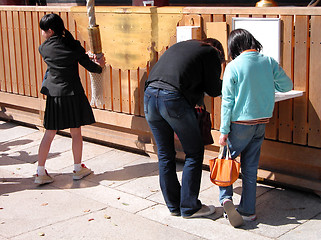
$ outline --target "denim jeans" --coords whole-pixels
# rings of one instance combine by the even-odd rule
[[[232,158],[236,158],[241,153],[241,162],[242,184],[242,193],[240,203],[238,207],[238,211],[244,215],[248,215],[255,214],[256,194],[256,188],[257,172],[260,155],[261,146],[263,142],[264,138],[265,130],[265,124],[249,125],[244,125],[233,123],[231,125],[231,130],[228,136],[227,143],[230,149]],[[219,198],[221,205],[225,199],[232,199],[233,193],[233,186],[226,187],[220,187],[220,194]]]
[[[160,186],[166,203],[168,208],[171,212],[180,212],[182,216],[188,216],[198,211],[203,206],[198,198],[200,188],[204,150],[204,147],[194,108],[190,106],[184,97],[178,92],[171,91],[148,87],[145,92],[144,99],[144,110],[146,119],[150,127],[156,141],[159,164],[159,174]],[[177,177],[175,160],[176,154],[174,143],[174,132],[176,133],[181,143],[185,153],[185,161],[183,169],[182,181],[181,186]]]

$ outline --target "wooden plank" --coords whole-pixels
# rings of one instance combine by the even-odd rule
[[[259,167],[261,169],[271,170],[292,175],[300,176],[309,179],[319,181],[321,180],[321,149],[285,143],[274,141],[265,140],[262,145]]]
[[[104,88],[103,92],[104,98],[104,109],[111,110],[112,110],[112,93],[111,73],[112,69],[110,65],[106,65],[104,71],[103,70],[104,78],[103,76],[104,82]]]
[[[66,22],[67,28],[71,33],[74,36],[75,40],[77,36],[76,35],[76,23],[74,19],[73,19],[71,14],[69,13],[67,13],[67,20]]]
[[[40,91],[43,78],[42,65],[42,58],[38,51],[36,51],[35,54],[35,63],[36,83],[35,81],[38,97]],[[41,34],[39,26],[39,12],[33,12],[32,15],[32,20],[34,48],[35,50],[39,48],[40,44],[41,44],[40,37]],[[42,13],[41,16],[43,15]]]
[[[182,13],[189,14],[193,13],[196,14],[208,14],[212,13],[219,14],[262,14],[266,15],[267,14],[276,14],[276,12],[281,15],[321,15],[321,9],[317,7],[290,7],[292,6],[284,7],[276,7],[278,8],[272,7],[263,8],[253,7],[234,7],[236,6],[230,7],[231,6],[223,7],[214,6],[202,5],[204,6],[191,7],[186,7],[182,9]],[[17,6],[9,6],[1,5],[0,8],[2,10],[15,10],[20,9],[24,11],[47,11],[44,9],[50,9],[50,11],[59,12],[61,11],[66,12],[70,11],[71,6],[21,6],[23,5]],[[146,13],[146,11],[142,8],[134,11],[138,13],[141,12]],[[168,8],[168,13],[173,13],[175,9]]]
[[[308,91],[307,87],[308,81],[308,48],[309,43],[308,39],[309,29],[309,20],[308,16],[296,16],[295,23],[295,35],[294,70],[294,89],[304,91],[305,93],[303,97],[295,98],[294,101],[294,106],[293,119],[294,123],[293,136],[293,143],[305,145],[307,144],[307,105]]]
[[[238,15],[226,15],[225,18],[226,18],[227,28],[227,35],[229,38],[229,35],[232,30],[232,24],[233,18],[237,16]],[[228,49],[225,53],[225,58],[228,62],[229,61],[228,54]]]
[[[139,104],[140,116],[145,116],[144,111],[144,89],[145,83],[148,77],[149,71],[150,69],[148,64],[146,68],[140,68],[139,71],[139,78],[138,76],[139,83],[139,98],[138,100]]]
[[[38,48],[35,48],[34,43],[33,31],[33,27],[32,20],[33,22],[32,14],[31,12],[27,12],[25,13],[26,17],[26,26],[27,36],[26,38],[27,42],[28,62],[28,70],[29,78],[28,76],[29,86],[29,91],[31,96],[36,97],[38,96],[38,89],[36,79],[36,70],[35,59],[35,55],[38,54]]]
[[[278,123],[278,103],[276,103],[273,111],[273,115],[270,119],[268,124],[266,125],[265,136],[266,139],[271,139],[276,140],[277,138],[277,133],[278,127],[277,129]]]
[[[139,101],[140,97],[139,90],[139,69],[135,70],[131,70],[130,73],[130,109],[130,113],[134,115],[139,115],[139,105],[140,107]]]
[[[85,91],[87,98],[88,96],[89,102],[91,99],[91,84],[89,74],[86,70],[85,68],[80,65],[78,65],[79,71],[79,76],[81,80],[82,85]],[[77,34],[77,40],[79,40],[82,46],[86,49],[86,43],[82,38],[80,34]]]
[[[274,109],[272,117],[269,122],[266,126],[265,138],[270,139],[276,140],[278,137],[278,128],[279,124],[278,113],[279,103],[276,103]],[[273,18],[278,17],[274,15],[270,15],[265,17],[269,18]],[[263,15],[256,15],[256,17],[261,18],[259,17],[263,18],[265,16]]]
[[[59,14],[63,21],[65,26],[65,28],[69,30],[68,14],[67,12],[66,12],[60,12],[56,14]]]
[[[190,15],[185,15],[184,18],[184,25],[182,26],[201,26],[201,16],[197,14],[188,14]]]
[[[276,140],[278,137],[278,127],[279,123],[278,114],[279,103],[276,103],[274,109],[272,117],[269,122],[266,126],[265,138],[270,139]],[[266,15],[252,15],[252,17],[260,18],[264,18],[265,16]],[[266,17],[267,18],[274,18],[277,16],[271,15],[267,16]]]
[[[0,59],[0,90],[2,91],[6,91],[5,71],[4,60],[3,42],[3,36],[2,31],[4,30],[3,26],[3,22],[1,21],[0,21]],[[1,17],[2,13],[0,16],[0,20],[1,20]]]
[[[117,113],[115,112],[98,109],[93,109],[95,116],[97,122],[117,127],[121,127],[129,129],[133,129],[131,130],[136,131],[138,130],[143,132],[146,131],[150,131],[147,123],[145,119],[145,118],[138,116],[131,115],[123,113]],[[135,122],[134,126],[133,124],[134,120]]]
[[[201,16],[201,29],[202,39],[208,38],[207,37],[207,32],[206,34],[207,24],[209,22],[213,22],[213,19],[211,14],[204,14],[202,15]]]
[[[288,76],[293,80],[293,49],[294,41],[293,37],[294,33],[294,16],[281,16],[281,24],[282,22],[281,31],[281,53],[280,64]],[[283,101],[279,102],[279,133],[278,140],[286,142],[292,142],[292,135],[293,123],[292,118],[293,100]]]
[[[213,121],[213,127],[215,130],[219,130],[220,129],[221,121],[221,102],[222,102],[220,97],[216,97],[213,101],[213,110],[214,114]],[[224,15],[214,15],[213,17],[213,21],[216,22],[224,22],[225,20],[225,19]],[[224,35],[227,34],[227,28],[225,24],[226,30],[224,34],[222,31],[222,39],[224,39]],[[220,29],[223,31],[224,31],[224,27],[221,23],[220,25],[222,25]],[[224,40],[221,41],[223,41],[222,46],[224,44]],[[227,48],[225,44],[226,50]],[[227,35],[226,38],[227,40]]]
[[[30,90],[29,79],[30,73],[29,75],[28,56],[27,37],[27,32],[26,21],[25,12],[19,12],[20,30],[20,34],[21,34],[20,38],[21,44],[21,62],[22,68],[21,68],[23,83],[23,94],[29,96],[31,96]]]
[[[207,6],[205,7],[186,7],[183,9],[183,13],[186,14],[232,14],[247,15],[260,14],[265,15],[269,14],[288,15],[298,15],[296,16],[303,15],[303,16],[310,15],[321,15],[321,9],[317,7],[312,8],[300,7],[277,7],[279,8],[269,7],[262,8],[256,7],[213,7]]]
[[[5,12],[0,12],[1,14],[2,33],[3,41],[3,56],[4,62],[5,84],[5,88],[7,92],[12,92],[11,75],[10,56],[9,46],[8,33],[7,17],[7,13]]]
[[[267,180],[272,181],[276,183],[281,183],[284,185],[302,189],[312,190],[320,194],[321,184],[321,182],[319,181],[312,180],[298,176],[290,175],[273,171],[258,169],[258,178],[262,178],[264,180],[262,181]]]
[[[121,71],[121,79],[120,77],[121,85],[121,112],[126,113],[130,113],[130,79],[129,70],[124,70],[126,71]]]
[[[14,93],[18,93],[17,82],[17,75],[16,56],[15,49],[16,47],[14,35],[13,15],[13,13],[12,11],[8,11],[7,13],[7,17],[8,35],[8,41],[10,58],[9,59],[10,63],[11,81],[12,92]]]
[[[36,110],[44,110],[45,102],[46,101],[37,98],[26,96],[9,93],[4,92],[0,92],[0,103],[15,106],[31,109]]]
[[[203,14],[205,15],[201,15],[201,24],[202,38],[206,38],[213,37],[208,32],[208,24],[211,24],[213,20],[213,16],[210,14]],[[212,97],[206,96],[204,98],[204,103],[206,107],[206,109],[211,115],[210,114],[212,129],[214,126],[214,101]]]
[[[112,86],[113,104],[113,111],[120,112],[121,112],[121,82],[120,69],[114,69],[113,67],[112,72]]]
[[[223,47],[225,53],[226,52],[227,52],[227,31],[227,23],[223,21],[219,21],[221,22],[215,22],[207,23],[206,28],[207,36],[213,38],[214,38],[220,41]]]
[[[40,81],[38,85],[39,87],[39,92],[41,89],[42,83],[44,79],[44,76],[47,69],[47,65],[44,61],[42,57],[41,58],[41,67],[42,65],[41,74],[41,83]],[[50,12],[43,12],[39,14],[39,23],[41,19],[44,15],[45,15],[49,13]],[[42,36],[41,34],[40,39],[40,44],[42,44],[45,40]],[[40,97],[43,99],[45,99],[45,95],[39,94],[39,98]],[[41,29],[39,28],[40,33],[41,33]],[[43,114],[44,116],[44,113]]]
[[[319,63],[320,56],[321,50],[321,16],[311,16],[311,33],[310,56],[310,62],[309,89],[309,104],[308,108],[309,118],[308,145],[315,147],[321,147],[321,133],[320,129],[321,123],[320,118],[321,120],[321,104],[320,100],[321,86],[320,82],[321,78],[321,69]]]
[[[39,119],[39,115],[38,112],[32,111],[28,111],[25,109],[17,108],[19,109],[14,108],[10,105],[6,106],[7,105],[2,105],[1,107],[0,114],[0,118],[3,119],[10,121],[12,120],[21,122],[36,126],[40,126],[42,123],[41,124],[41,119]]]
[[[13,15],[13,25],[14,41],[16,61],[16,69],[17,93],[24,95],[25,94],[24,87],[23,69],[22,60],[22,45],[20,29],[20,23],[19,12],[14,10]],[[24,34],[23,37],[25,36]]]
[[[114,145],[119,147],[120,145],[122,148],[129,149],[135,149],[135,152],[139,148],[142,152],[145,151],[144,143],[142,144],[137,144],[139,139],[143,136],[132,131],[130,132],[122,132],[117,129],[107,128],[103,128],[99,126],[95,125],[87,125],[83,127],[82,128],[82,135],[91,139],[99,139],[100,142],[106,142],[104,143],[114,144]]]

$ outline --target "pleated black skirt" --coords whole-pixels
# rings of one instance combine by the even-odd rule
[[[95,121],[92,109],[85,94],[83,92],[82,94],[70,96],[61,96],[57,97],[47,96],[46,102],[46,106],[44,118],[44,125],[45,129],[50,130],[61,130],[69,128],[78,128],[81,126],[88,125],[96,122]]]

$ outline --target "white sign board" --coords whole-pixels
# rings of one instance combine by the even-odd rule
[[[233,30],[241,28],[247,30],[262,44],[263,48],[262,54],[273,57],[277,62],[280,62],[280,48],[281,20],[278,18],[236,18],[238,17],[232,19],[232,26]]]
[[[176,28],[177,32],[177,42],[185,41],[188,40],[193,39],[193,29],[196,30],[200,28],[199,26],[179,26]]]

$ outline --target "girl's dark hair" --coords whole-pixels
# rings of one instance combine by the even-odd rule
[[[56,35],[62,37],[63,37],[63,41],[71,48],[73,48],[75,46],[74,42],[76,41],[75,40],[71,33],[66,29],[65,28],[64,23],[62,19],[59,15],[52,13],[51,14],[47,14],[42,17],[40,21],[39,25],[42,30],[46,31],[50,29],[54,31],[54,35]]]
[[[223,47],[221,43],[221,42],[216,39],[212,38],[207,38],[203,40],[202,39],[203,45],[209,45],[213,47],[218,53],[220,60],[221,63],[225,62],[225,56]]]
[[[233,59],[234,59],[238,56],[244,51],[250,49],[254,49],[260,52],[263,48],[259,41],[257,41],[251,33],[244,29],[236,29],[231,32],[228,41],[228,55]]]

